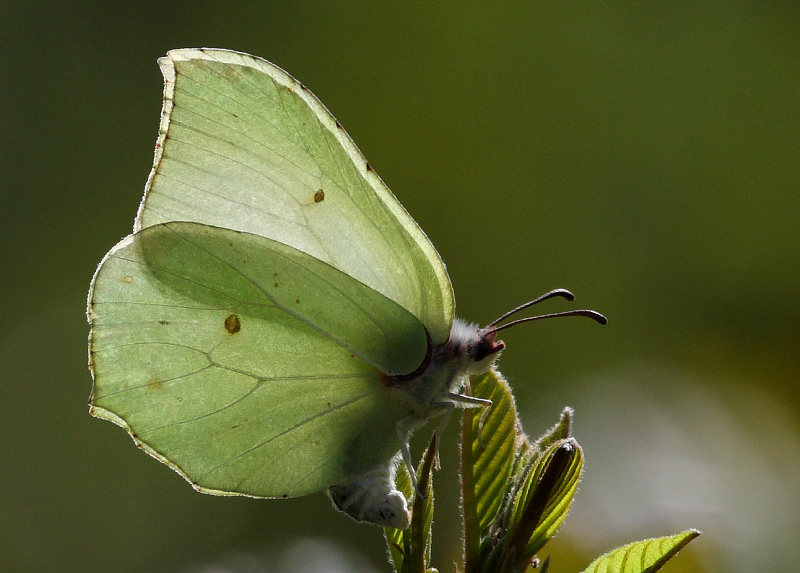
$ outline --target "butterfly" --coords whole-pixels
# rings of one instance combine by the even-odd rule
[[[358,520],[402,528],[408,525],[407,501],[393,486],[394,470],[400,457],[413,469],[407,439],[429,419],[447,415],[453,408],[488,405],[463,392],[470,375],[487,371],[505,347],[496,332],[520,321],[497,325],[511,313],[482,328],[454,318],[454,296],[445,266],[427,237],[373,170],[338,122],[306,87],[272,63],[243,53],[213,49],[180,49],[159,60],[164,79],[164,101],[154,163],[132,231],[104,257],[93,278],[88,299],[90,366],[94,381],[89,412],[125,428],[142,450],[173,468],[202,493],[275,498],[296,497],[329,488],[335,505]],[[559,288],[515,310],[554,296],[572,297]],[[556,314],[580,314],[604,321],[598,313],[582,310]]]

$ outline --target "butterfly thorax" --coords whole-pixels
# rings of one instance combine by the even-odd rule
[[[403,377],[396,377],[386,385],[422,420],[434,417],[457,402],[453,400],[452,395],[457,394],[464,388],[470,375],[483,373],[489,370],[506,345],[501,341],[496,341],[494,332],[456,318],[453,322],[448,340],[443,343],[436,345],[429,340],[429,351],[423,364],[411,375]]]

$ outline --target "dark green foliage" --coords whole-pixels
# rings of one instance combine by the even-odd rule
[[[522,573],[538,562],[537,554],[555,534],[567,515],[580,479],[583,463],[583,450],[571,435],[572,410],[566,407],[557,423],[532,443],[521,429],[510,388],[498,372],[492,371],[470,380],[473,396],[493,401],[490,409],[470,408],[463,411],[461,423],[461,485],[463,521],[463,563],[458,570],[467,573]],[[397,487],[408,497],[414,497],[411,526],[406,530],[384,529],[391,561],[397,573],[431,573],[430,557],[433,504],[432,468],[437,446],[435,435],[419,467],[419,490],[424,497],[413,494],[408,473],[402,464],[397,473]],[[700,532],[691,530],[674,536],[637,542],[617,549],[596,560],[585,572],[654,573]],[[549,569],[549,559],[544,559],[541,571]]]

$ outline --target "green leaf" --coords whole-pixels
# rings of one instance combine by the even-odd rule
[[[403,534],[404,557],[401,573],[426,573],[430,566],[430,556],[432,539],[433,503],[433,497],[432,470],[438,455],[438,438],[435,432],[426,451],[417,473],[419,494],[414,497],[411,525]]]
[[[653,573],[661,568],[667,561],[673,557],[686,545],[700,534],[699,530],[691,529],[675,535],[638,541],[613,550],[596,559],[583,573]]]
[[[476,508],[479,528],[484,529],[492,523],[500,507],[506,489],[513,461],[516,435],[516,411],[513,398],[507,383],[499,372],[492,370],[481,376],[474,378],[472,382],[473,397],[492,400],[492,404],[487,413],[482,409],[473,408],[464,410],[464,423],[471,422],[468,431],[471,436],[471,474],[474,479]],[[486,415],[481,428],[480,421]]]
[[[544,467],[534,490],[524,503],[524,509],[517,524],[519,531],[528,531],[525,522],[533,523],[535,514],[540,514],[519,559],[526,562],[553,537],[564,520],[565,520],[577,489],[583,465],[583,452],[576,441],[571,438],[556,442],[548,449],[537,464],[538,467]]]
[[[531,442],[524,432],[518,431],[516,439],[516,455],[513,462],[510,480],[509,494],[506,499],[500,522],[495,526],[499,529],[508,529],[513,513],[514,502],[517,498],[521,487],[529,487],[530,483],[528,479],[535,468],[536,461],[540,459],[545,450],[557,441],[571,437],[571,431],[573,412],[572,408],[565,408],[562,412],[558,422],[544,433],[535,442]]]
[[[544,452],[547,448],[557,441],[572,437],[572,421],[574,412],[573,408],[565,407],[561,414],[558,422],[546,431],[543,435],[539,437],[533,445],[533,448],[540,452]]]
[[[491,370],[483,375],[471,377],[472,396],[479,398],[491,400],[492,404],[488,409],[478,408],[464,409],[462,416],[462,505],[464,521],[466,552],[465,560],[468,568],[479,559],[480,533],[492,524],[505,497],[513,464],[516,441],[516,411],[513,398],[507,383],[499,372]]]
[[[577,487],[582,468],[583,456],[581,448],[573,438],[556,441],[541,456],[528,466],[522,476],[523,480],[517,491],[512,504],[506,510],[511,515],[501,540],[486,560],[485,571],[500,572],[522,571],[526,569],[531,558],[555,533],[566,517]]]
[[[513,462],[510,480],[511,488],[511,495],[506,502],[509,507],[516,497],[520,487],[525,483],[525,478],[533,468],[535,463],[550,446],[557,441],[569,438],[572,434],[572,422],[574,410],[568,407],[563,410],[557,423],[542,434],[535,442],[531,442],[525,433],[521,431],[517,432],[516,441],[516,455]],[[503,513],[510,517],[511,512],[506,509]],[[508,518],[503,523],[507,528]]]

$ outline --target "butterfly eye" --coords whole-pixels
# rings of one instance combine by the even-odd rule
[[[473,358],[477,363],[483,360],[488,356],[495,354],[505,348],[505,343],[501,341],[496,341],[496,336],[495,331],[492,330],[484,333],[473,347],[471,354]]]
[[[481,339],[478,343],[473,349],[473,357],[476,362],[480,362],[488,355],[489,351],[489,346],[486,342],[485,339]]]

